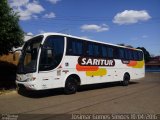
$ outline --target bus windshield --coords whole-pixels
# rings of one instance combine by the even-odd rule
[[[22,74],[30,73],[35,72],[36,72],[37,63],[37,59],[40,46],[41,42],[42,42],[43,36],[39,36],[35,37],[27,41],[24,46],[22,50],[22,55],[21,53],[20,59],[18,65],[17,73]]]

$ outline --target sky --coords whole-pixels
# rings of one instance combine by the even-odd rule
[[[160,55],[160,13],[159,15],[160,9],[160,0],[8,0],[10,5],[13,9],[20,17],[19,23],[21,27],[25,33],[31,35],[35,35],[46,32],[58,32],[91,39],[110,43],[115,44],[122,44],[130,45],[134,47],[145,47],[149,51],[151,55]]]

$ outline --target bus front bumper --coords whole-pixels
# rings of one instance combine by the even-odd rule
[[[32,83],[28,82],[22,82],[16,81],[16,85],[18,90],[39,90],[39,89],[36,85],[31,82]]]

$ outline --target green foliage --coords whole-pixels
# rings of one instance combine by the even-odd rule
[[[144,55],[145,62],[148,62],[151,58],[150,53],[143,47],[137,47],[137,49],[141,49],[143,51]]]
[[[19,21],[19,16],[14,12],[12,8],[9,7],[7,0],[0,0],[0,55],[7,54],[11,51],[13,47],[18,47],[22,45],[23,43],[24,33],[20,27],[18,23]]]

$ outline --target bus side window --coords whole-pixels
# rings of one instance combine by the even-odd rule
[[[82,41],[76,40],[78,39],[68,38],[67,41],[67,55],[82,55],[83,53],[83,45]]]
[[[132,53],[134,53],[130,50],[128,50],[129,58],[129,60],[133,60],[133,56]]]
[[[138,51],[138,59],[139,61],[143,60],[143,53],[140,51]]]
[[[125,60],[128,60],[128,56],[127,51],[128,50],[124,49]]]
[[[105,46],[101,46],[102,56],[103,57],[107,57],[107,47]]]
[[[48,36],[45,41],[42,48],[41,49],[40,61],[39,66],[39,70],[42,71],[51,70],[57,67],[60,62],[61,62],[63,54],[64,48],[64,38],[59,36]]]
[[[125,59],[128,60],[132,60],[133,59],[131,50],[127,49],[125,49]]]
[[[99,45],[97,45],[93,43],[88,42],[87,47],[87,55],[91,56],[92,57],[98,57],[100,54]]]
[[[72,53],[72,42],[70,38],[67,38],[67,48],[66,53],[67,55],[71,55]]]
[[[133,51],[133,58],[134,60],[138,60],[138,52],[137,51]]]
[[[130,56],[131,60],[134,60],[134,55],[133,50],[130,50]]]
[[[73,55],[82,55],[82,42],[74,41],[72,41],[72,51]]]
[[[118,52],[119,48],[117,47],[113,47],[113,55],[114,59],[119,59],[119,50]]]
[[[119,48],[118,53],[119,51],[119,59],[125,59],[125,55],[124,50],[125,49]]]
[[[89,56],[93,56],[93,45],[89,43],[88,45],[88,49],[87,52]]]
[[[94,56],[97,57],[100,55],[99,48],[99,46],[95,44],[93,46],[94,52]]]
[[[108,56],[109,58],[113,58],[113,48],[112,47],[108,47]]]

